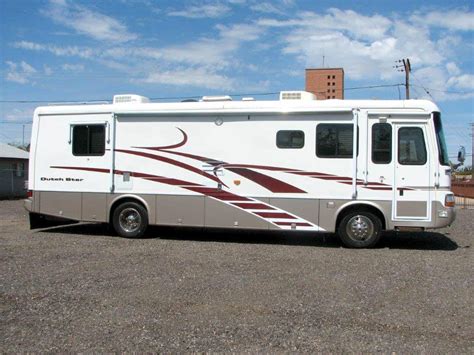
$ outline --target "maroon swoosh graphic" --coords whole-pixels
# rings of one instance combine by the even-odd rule
[[[299,172],[298,170],[294,169],[280,167],[268,166],[261,165],[243,164],[225,164],[225,163],[221,165],[226,169],[229,168],[248,168],[265,170],[274,171],[281,171],[291,173],[295,173]]]
[[[275,218],[290,219],[294,219],[296,218],[286,213],[280,212],[253,212],[256,214],[262,217],[267,218]]]
[[[306,193],[306,192],[294,186],[264,174],[244,168],[233,168],[232,165],[221,161],[186,153],[180,152],[168,151],[166,150],[167,153],[178,155],[205,162],[211,165],[221,165],[226,169],[232,171],[238,175],[243,176],[265,188],[273,192],[286,193]],[[255,165],[242,165],[245,166],[250,166],[269,170],[280,171],[290,169]]]
[[[265,188],[272,192],[279,193],[306,193],[306,192],[294,186],[280,180],[274,178],[249,169],[243,168],[225,168],[239,175],[243,176]]]
[[[218,183],[220,183],[227,187],[220,179],[213,175],[207,173],[202,170],[190,165],[176,160],[161,156],[148,153],[122,149],[116,149],[117,152],[127,153],[128,154],[140,156],[163,162],[180,167],[206,177]]]
[[[200,186],[194,183],[178,179],[164,177],[160,176],[137,172],[131,172],[119,170],[114,170],[114,174],[122,175],[126,172],[130,173],[130,176],[134,177],[162,183],[171,185],[196,186]],[[51,166],[51,168],[63,169],[72,170],[78,170],[95,172],[106,173],[110,173],[110,169],[95,168],[81,167],[55,166]]]
[[[178,148],[186,144],[188,140],[188,137],[186,133],[181,129],[177,127],[176,127],[183,135],[183,140],[180,142],[176,144],[166,146],[150,147],[133,147],[136,148],[140,148],[145,149],[156,150],[171,149]]]
[[[185,131],[178,127],[177,128],[183,135],[182,141],[176,144],[164,146],[150,147],[135,147],[138,148],[158,151],[181,156],[207,163],[214,166],[219,166],[231,171],[248,179],[273,192],[280,193],[306,193],[306,192],[292,185],[264,174],[249,169],[256,169],[285,172],[287,173],[305,176],[318,179],[329,180],[334,180],[340,183],[349,185],[353,178],[318,172],[308,172],[295,169],[281,167],[247,164],[232,164],[202,156],[170,150],[184,146],[188,142],[188,137]],[[117,151],[127,152],[125,153],[140,155],[172,164],[194,172],[211,179],[226,186],[216,175],[212,175],[190,165],[172,159],[145,153],[117,149]],[[373,182],[368,184],[381,186],[382,187],[386,186],[388,188],[379,188],[364,186],[362,187],[374,190],[388,190],[389,185],[382,184]],[[362,185],[359,178],[357,185]]]
[[[248,209],[253,210],[251,209],[270,210],[276,210],[272,207],[261,203],[231,203],[234,205],[243,209]]]

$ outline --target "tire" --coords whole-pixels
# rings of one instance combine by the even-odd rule
[[[146,209],[141,204],[134,202],[124,202],[115,208],[112,219],[113,228],[119,236],[126,238],[139,238],[143,236],[148,226],[148,215]]]
[[[344,216],[339,225],[337,232],[342,242],[346,247],[353,248],[369,248],[375,246],[380,238],[382,228],[382,224],[379,218],[370,212],[364,211],[353,211]]]

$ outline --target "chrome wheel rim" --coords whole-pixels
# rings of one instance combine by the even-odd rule
[[[141,216],[140,214],[136,209],[132,208],[127,208],[120,212],[119,219],[119,223],[121,228],[128,233],[137,231],[140,227],[141,223]]]
[[[348,222],[346,226],[346,232],[349,237],[354,240],[359,241],[365,241],[373,235],[375,228],[373,223],[371,219],[363,215],[354,215]]]

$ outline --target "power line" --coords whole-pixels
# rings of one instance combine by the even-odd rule
[[[414,78],[420,85],[426,93],[430,96],[433,101],[435,101],[434,97],[431,94],[425,86],[423,86],[423,85],[414,74],[414,73],[412,74]],[[412,86],[419,86],[417,85],[413,85],[412,83]]]
[[[19,104],[40,103],[83,103],[106,102],[110,102],[110,99],[84,99],[80,100],[0,100],[0,103],[15,103]],[[335,91],[348,91],[366,89],[397,87],[404,84],[383,84],[379,85],[374,85],[351,87],[342,89],[338,89]],[[153,97],[149,99],[158,101],[163,100],[173,100],[194,99],[201,98],[203,95],[196,95],[192,96],[186,96],[164,97]],[[277,95],[281,92],[265,92],[263,93],[242,93],[232,94],[231,96],[241,97],[242,96],[264,96]]]
[[[412,86],[415,86],[420,87],[426,90],[441,92],[445,93],[458,94],[469,94],[472,92],[461,91],[457,91],[445,90],[432,88],[426,87],[419,85],[412,84]]]
[[[0,124],[19,124],[17,125],[26,124],[30,124],[33,122],[29,121],[0,121]]]

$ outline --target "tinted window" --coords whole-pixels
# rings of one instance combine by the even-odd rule
[[[105,125],[77,125],[73,127],[73,154],[77,156],[99,156],[104,155],[105,149]]]
[[[353,155],[353,124],[320,124],[317,126],[316,149],[316,153],[318,157],[325,158],[351,158]]]
[[[392,152],[392,128],[390,124],[386,123],[377,123],[372,126],[372,161],[377,164],[387,164],[391,162]]]
[[[427,155],[425,143],[422,129],[418,127],[404,127],[399,129],[398,134],[398,160],[400,164],[407,165],[424,165],[427,160]]]
[[[277,147],[285,149],[290,148],[296,149],[304,146],[304,131],[294,131],[286,130],[284,131],[278,131],[277,134],[277,140],[276,138]]]

